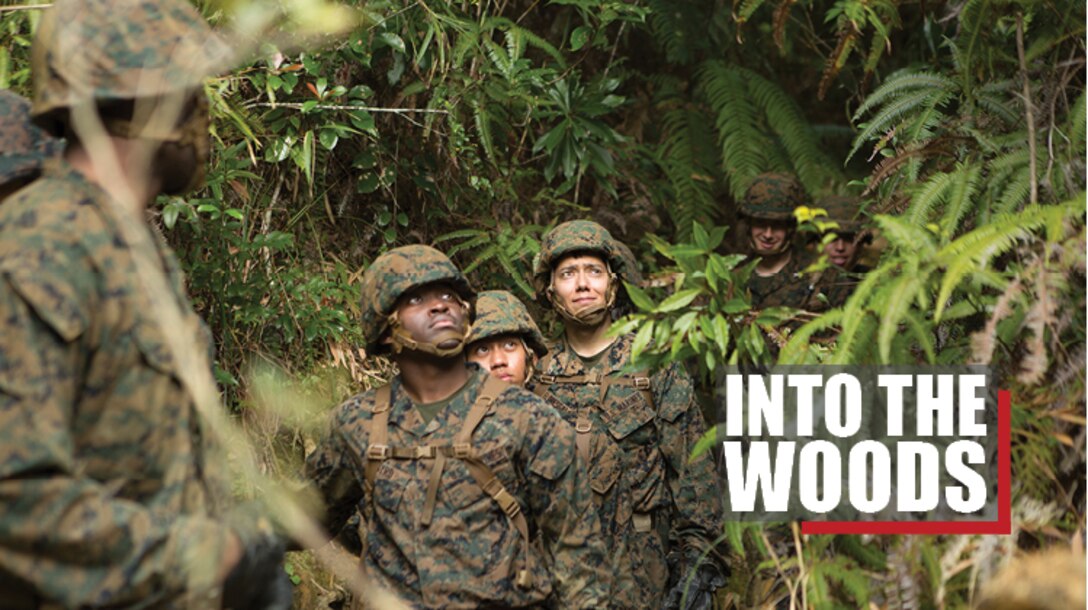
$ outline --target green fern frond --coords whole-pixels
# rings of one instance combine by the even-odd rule
[[[879,87],[870,94],[855,112],[852,118],[856,121],[871,109],[900,97],[909,92],[928,91],[939,91],[949,94],[957,92],[959,88],[958,84],[951,79],[940,74],[922,71],[915,71],[905,70],[894,73]]]
[[[736,21],[741,24],[746,23],[755,12],[757,10],[762,6],[765,0],[741,0],[739,6],[735,9],[734,13]]]
[[[692,3],[679,3],[672,0],[650,0],[649,5],[650,10],[649,25],[654,38],[665,51],[666,60],[675,64],[686,64],[691,62],[697,50],[705,46],[705,16],[698,12]]]
[[[922,321],[917,312],[908,311],[903,319],[914,338],[921,347],[927,358],[927,363],[932,364],[937,363],[937,352],[934,345],[933,338],[933,334],[928,325]]]
[[[462,32],[458,35],[451,52],[451,60],[454,67],[461,68],[470,52],[477,48],[479,43],[479,32],[473,28]]]
[[[762,121],[761,111],[748,96],[746,81],[741,72],[715,60],[701,66],[696,76],[699,88],[714,113],[721,153],[720,163],[732,193],[737,200],[741,197],[751,178],[770,168],[765,151],[772,149],[772,143],[758,128]]]
[[[826,154],[814,132],[795,101],[778,85],[749,70],[744,70],[743,74],[748,86],[749,94],[758,107],[762,108],[771,129],[775,132],[799,178],[810,191],[817,191],[829,181],[841,179],[837,171],[832,170],[834,164]]]
[[[954,235],[958,229],[961,222],[971,209],[975,202],[975,195],[978,189],[981,172],[981,168],[976,165],[961,165],[952,175],[953,180],[946,199],[947,206],[940,224],[945,235]]]
[[[1001,214],[1014,212],[1028,202],[1030,197],[1031,174],[1029,167],[1024,166],[1014,173],[1004,185],[992,209],[992,213]]]
[[[1010,105],[1011,84],[1010,80],[997,83],[988,83],[975,91],[975,101],[978,106],[998,117],[1007,125],[1014,125],[1024,117]]]
[[[904,215],[904,219],[916,226],[923,226],[929,222],[933,210],[938,208],[946,200],[948,192],[953,181],[953,174],[938,172],[929,177],[916,192],[912,198],[910,207]]]
[[[678,239],[685,240],[689,237],[693,221],[707,222],[713,216],[718,205],[713,196],[713,164],[716,157],[711,136],[705,128],[705,117],[693,110],[685,108],[675,108],[666,112],[663,123],[665,135],[659,160],[673,189],[673,201],[666,207],[677,230]]]
[[[935,262],[947,268],[938,291],[933,320],[939,321],[950,295],[970,272],[984,268],[992,258],[1008,250],[1017,242],[1029,238],[1032,230],[1049,225],[1055,217],[1061,218],[1063,209],[1059,206],[1032,206],[1018,214],[1004,215],[994,218],[988,223],[964,235],[945,246],[936,255]]]
[[[481,145],[484,150],[486,158],[493,164],[497,165],[497,156],[495,151],[491,128],[490,118],[486,109],[483,104],[477,102],[473,104],[473,116],[479,140]]]
[[[900,276],[882,288],[879,297],[874,297],[873,310],[881,312],[880,323],[877,340],[881,362],[885,364],[891,364],[891,349],[892,341],[900,332],[899,325],[909,312],[912,303],[916,300],[918,291],[925,289],[926,275],[921,273],[919,268],[906,268]]]
[[[872,336],[863,332],[864,329],[872,327],[875,320],[865,321],[869,317],[867,313],[867,305],[874,294],[886,281],[896,273],[896,268],[890,265],[878,267],[866,274],[865,278],[860,282],[843,307],[842,312],[842,329],[839,336],[837,349],[829,364],[848,364],[859,360],[853,360],[855,347],[861,337]]]
[[[883,235],[893,247],[903,251],[916,252],[923,257],[929,257],[934,255],[937,246],[933,235],[926,228],[905,218],[883,215],[878,215],[875,219]]]
[[[883,107],[868,123],[856,137],[855,142],[847,157],[848,161],[865,142],[887,132],[900,123],[908,119],[910,114],[926,109],[936,108],[951,98],[951,94],[942,90],[925,89],[901,95]]]

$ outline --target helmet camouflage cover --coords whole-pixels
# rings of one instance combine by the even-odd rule
[[[510,292],[502,290],[480,292],[476,304],[476,317],[467,340],[467,344],[504,335],[516,335],[522,338],[533,352],[539,357],[543,357],[548,351],[542,334],[523,303]]]
[[[740,214],[750,218],[769,220],[792,220],[795,209],[806,204],[807,198],[805,191],[795,176],[788,173],[764,173],[755,177],[747,189],[739,210]]]
[[[552,268],[566,255],[577,252],[596,253],[603,257],[608,264],[612,272],[628,282],[637,283],[641,278],[632,254],[629,262],[625,260],[624,250],[630,253],[629,249],[618,241],[602,226],[596,222],[585,220],[576,220],[560,224],[543,236],[540,253],[535,257],[533,265],[533,284],[538,296],[542,297],[550,285]]]
[[[56,0],[52,8],[44,13],[32,49],[32,67],[34,91],[33,115],[37,123],[54,134],[62,133],[68,110],[85,104],[153,97],[190,91],[200,86],[204,78],[229,67],[231,53],[221,38],[217,36],[189,1],[181,0]]]
[[[836,222],[839,226],[839,231],[850,233],[858,233],[867,227],[861,212],[861,200],[855,197],[836,195],[831,195],[821,200],[817,207],[824,209],[827,213],[827,220]]]
[[[382,348],[380,340],[390,327],[391,318],[398,301],[403,294],[424,285],[437,282],[446,282],[470,305],[476,300],[475,292],[463,274],[445,254],[432,247],[424,245],[409,245],[390,250],[378,257],[365,272],[362,279],[361,293],[362,329],[367,353],[378,354]]]
[[[583,323],[596,323],[613,305],[618,291],[621,287],[616,279],[622,279],[630,283],[638,283],[641,279],[634,256],[629,249],[614,238],[607,229],[595,222],[586,220],[576,220],[562,223],[543,236],[540,253],[534,259],[533,285],[538,299],[543,305],[553,307],[563,315]],[[604,309],[583,312],[576,315],[562,307],[557,301],[551,288],[552,272],[556,264],[569,254],[581,252],[597,254],[607,262],[612,278]]]
[[[9,90],[0,90],[0,187],[18,179],[29,179],[38,174],[44,161],[59,154],[62,141],[50,136],[30,122],[30,102],[21,96]]]

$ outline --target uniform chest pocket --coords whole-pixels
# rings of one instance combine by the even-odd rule
[[[376,472],[372,493],[375,506],[390,512],[396,512],[400,505],[404,494],[411,477],[409,473],[394,465],[393,461],[384,461]]]
[[[642,391],[635,388],[615,385],[609,388],[602,409],[602,420],[615,440],[620,441],[630,437],[639,444],[653,443],[655,439],[653,424],[655,412],[644,396]]]
[[[162,373],[169,375],[173,374],[174,361],[165,338],[157,322],[141,316],[136,322],[133,329],[134,338],[136,346],[144,360],[148,365]]]
[[[465,461],[455,457],[448,460],[442,480],[443,496],[447,505],[454,510],[465,508],[479,502],[493,502]],[[518,478],[507,446],[500,443],[476,446],[476,457],[507,491],[516,496],[520,487]]]

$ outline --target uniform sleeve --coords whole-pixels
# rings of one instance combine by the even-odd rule
[[[660,415],[661,448],[669,468],[668,480],[673,503],[674,516],[670,533],[670,546],[695,549],[701,552],[709,547],[723,531],[721,487],[710,452],[705,452],[693,460],[689,459],[696,442],[706,433],[706,423],[695,401],[692,379],[677,364],[673,364],[655,377],[654,392]]]
[[[137,601],[172,602],[183,598],[192,601],[213,593],[215,574],[229,536],[227,525],[199,516],[182,517],[150,511],[139,503],[116,498],[114,485],[107,486],[82,474],[70,425],[79,392],[90,391],[79,382],[84,360],[78,339],[88,311],[85,299],[72,301],[72,282],[54,281],[49,273],[35,271],[33,278],[0,275],[0,506],[0,570],[30,585],[37,596],[67,607],[128,605]]]
[[[339,421],[334,412],[326,438],[307,459],[305,471],[306,477],[314,485],[325,505],[325,513],[321,523],[332,535],[336,535],[354,514],[363,493],[348,461],[353,454],[351,448],[347,447],[339,426]]]
[[[533,403],[524,405],[526,411],[532,413],[529,423],[524,458],[528,466],[528,499],[532,513],[536,517],[548,556],[553,557],[553,574],[559,599],[558,608],[599,608],[607,606],[611,575],[606,565],[605,545],[598,515],[593,505],[591,490],[585,464],[575,458],[575,431],[552,408],[535,396],[525,393],[523,400]]]

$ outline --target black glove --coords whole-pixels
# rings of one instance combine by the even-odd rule
[[[223,586],[223,608],[233,610],[289,610],[292,603],[293,588],[289,578],[283,567],[285,545],[279,537],[271,534],[261,534],[246,541],[243,556],[227,576]]]
[[[664,599],[663,610],[712,610],[715,591],[727,584],[724,575],[715,561],[710,557],[702,557],[700,553],[689,551],[681,557],[673,555],[668,562],[670,566],[669,588]]]

